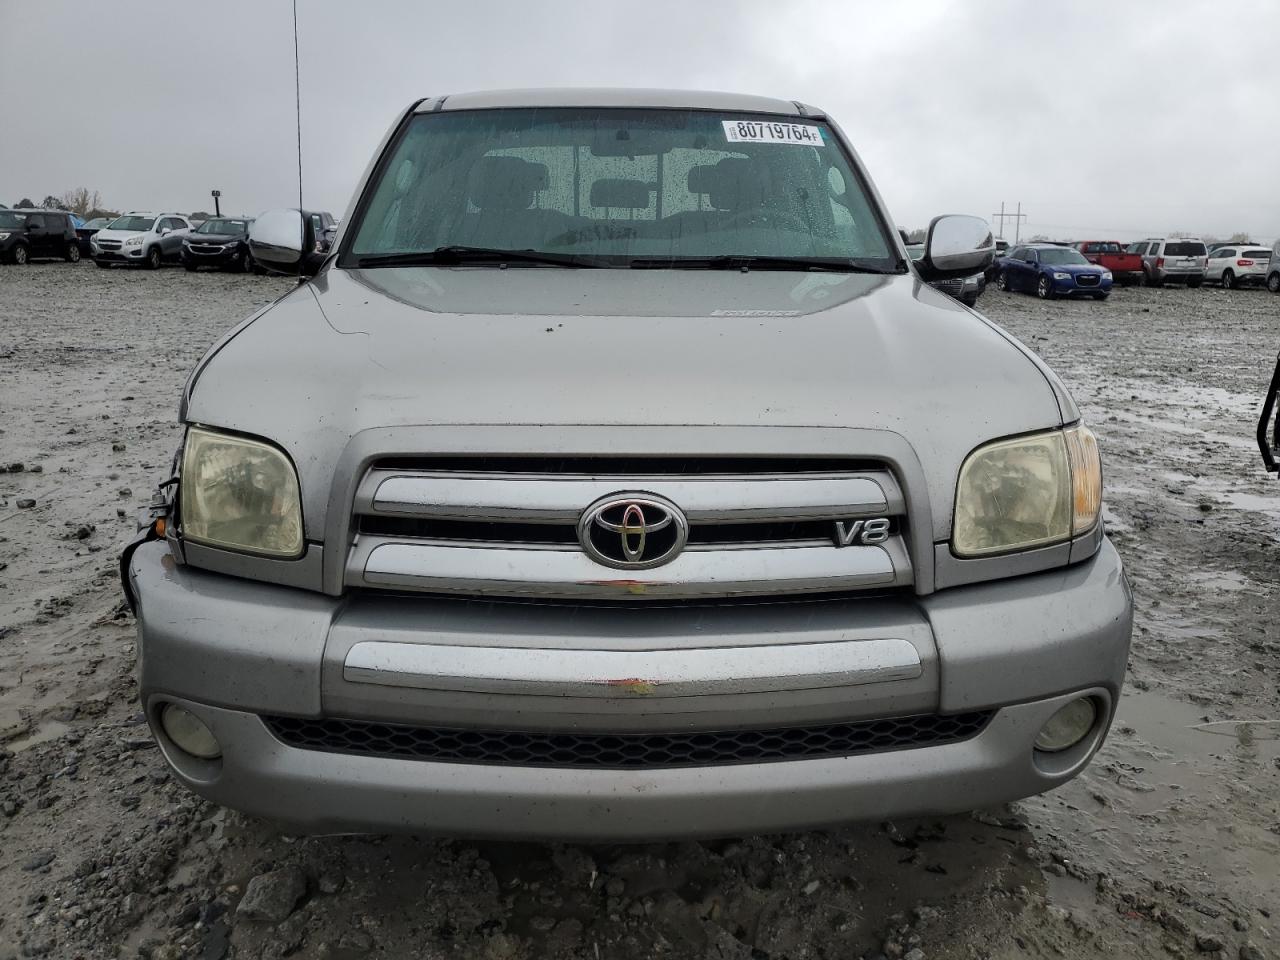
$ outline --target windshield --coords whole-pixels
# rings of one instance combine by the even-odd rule
[[[87,228],[100,229],[105,227],[110,222],[110,218],[95,218],[83,224],[83,228]]]
[[[197,234],[244,235],[247,231],[247,221],[243,220],[221,219],[212,219],[204,222],[195,230]]]
[[[1121,252],[1121,248],[1118,242],[1097,242],[1090,245],[1090,252],[1097,253],[1117,253]]]
[[[15,228],[23,226],[27,220],[27,215],[6,210],[0,210],[0,228]]]
[[[1197,242],[1169,242],[1165,244],[1164,256],[1202,256],[1206,255],[1206,249],[1203,243]]]
[[[361,258],[420,253],[456,246],[539,252],[601,265],[630,265],[635,258],[671,263],[713,257],[826,258],[894,271],[897,259],[869,199],[826,124],[701,111],[573,108],[458,111],[415,116],[369,189],[352,232],[348,252],[359,265]]]
[[[1088,260],[1076,250],[1065,248],[1044,248],[1039,250],[1039,259],[1041,263],[1057,265],[1090,265]]]
[[[125,215],[118,218],[111,222],[105,229],[140,232],[149,231],[155,221],[155,217]]]

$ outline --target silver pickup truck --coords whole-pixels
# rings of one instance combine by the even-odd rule
[[[1098,446],[1060,380],[1024,345],[927,283],[984,271],[994,248],[987,224],[969,216],[937,217],[914,265],[850,143],[823,110],[793,101],[710,93],[582,90],[467,94],[420,100],[398,117],[366,172],[331,250],[318,253],[298,210],[264,213],[250,235],[256,261],[305,280],[219,341],[192,371],[180,404],[186,440],[120,566],[138,620],[141,700],[159,746],[180,782],[216,802],[307,831],[400,830],[513,837],[636,839],[800,829],[861,819],[973,809],[1052,789],[1079,773],[1102,743],[1121,692],[1131,631],[1131,599],[1119,557],[1103,534]]]

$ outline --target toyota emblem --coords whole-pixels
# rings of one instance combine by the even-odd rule
[[[578,537],[584,551],[595,561],[606,566],[622,569],[642,569],[654,567],[670,562],[683,550],[688,538],[688,524],[683,512],[673,503],[656,495],[620,493],[611,495],[592,504],[582,515],[578,524]]]

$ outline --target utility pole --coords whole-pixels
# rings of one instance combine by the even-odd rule
[[[1016,213],[1005,213],[1005,204],[1002,200],[1000,212],[992,214],[992,218],[999,221],[999,226],[997,232],[999,236],[1003,238],[1004,221],[1011,218],[1015,223],[1015,243],[1019,243],[1021,219],[1026,219],[1027,215],[1021,212],[1021,204],[1019,200]]]

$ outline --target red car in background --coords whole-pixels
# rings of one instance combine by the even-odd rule
[[[1128,284],[1133,283],[1141,283],[1143,278],[1143,262],[1140,254],[1125,252],[1125,245],[1117,241],[1081,241],[1074,244],[1075,248],[1091,262],[1111,271],[1116,282]]]

